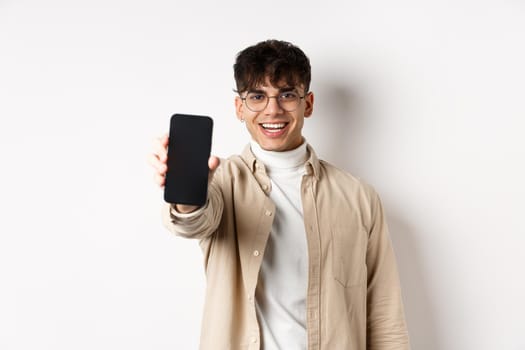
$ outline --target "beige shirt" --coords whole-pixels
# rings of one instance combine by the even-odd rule
[[[301,187],[301,195],[308,246],[307,329],[309,350],[406,350],[410,348],[403,310],[397,267],[380,199],[372,188],[351,175],[323,161],[319,161],[312,149],[308,146],[309,154]],[[207,283],[206,297],[202,325],[200,350],[260,350],[260,332],[255,309],[254,297],[263,256],[275,213],[275,206],[269,197],[271,183],[263,164],[257,160],[247,146],[242,156],[233,156],[223,161],[210,182],[207,205],[192,214],[179,214],[169,205],[164,206],[163,221],[170,231],[183,237],[199,239],[203,251]]]

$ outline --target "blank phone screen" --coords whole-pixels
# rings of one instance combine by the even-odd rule
[[[201,206],[205,204],[207,199],[207,191],[209,170],[208,163],[211,150],[213,121],[210,117],[193,115],[180,114],[176,114],[171,117],[170,124],[168,151],[167,169],[164,193],[164,198],[167,203],[194,205]]]

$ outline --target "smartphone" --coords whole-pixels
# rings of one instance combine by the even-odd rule
[[[165,180],[164,196],[164,200],[169,203],[202,206],[206,203],[207,197],[209,168],[208,161],[211,151],[212,140],[213,120],[207,116],[182,114],[174,114],[170,120],[167,167],[168,167]]]

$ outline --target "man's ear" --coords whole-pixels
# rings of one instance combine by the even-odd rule
[[[314,95],[313,92],[309,92],[304,98],[306,106],[305,108],[304,117],[307,118],[311,116],[313,112],[314,99]]]
[[[243,115],[242,117],[243,111],[243,103],[242,99],[238,96],[236,96],[235,99],[234,104],[235,102],[235,109],[237,118],[241,121],[243,121]]]

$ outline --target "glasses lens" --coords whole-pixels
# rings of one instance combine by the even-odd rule
[[[245,101],[248,108],[253,111],[257,112],[261,111],[265,109],[268,102],[268,98],[266,95],[258,93],[252,93],[247,93]]]
[[[296,92],[292,91],[288,92],[281,93],[278,97],[278,100],[279,104],[283,110],[288,111],[290,112],[295,110],[298,106],[300,100],[299,96]]]

